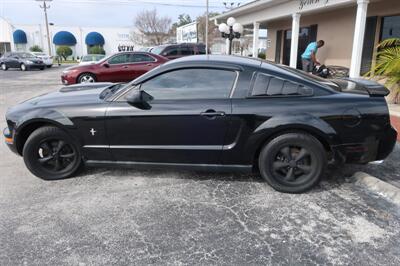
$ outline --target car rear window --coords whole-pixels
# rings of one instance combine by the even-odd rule
[[[254,82],[254,84],[251,92],[251,96],[309,96],[313,94],[313,90],[300,84],[262,73],[258,73]]]

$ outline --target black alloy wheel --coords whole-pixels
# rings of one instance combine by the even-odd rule
[[[73,140],[62,130],[56,127],[43,127],[36,130],[30,135],[23,148],[23,155],[26,166],[34,175],[46,180],[53,180],[65,178],[72,176],[78,169],[82,161],[80,150]]]
[[[39,144],[38,155],[37,159],[40,164],[48,171],[57,174],[70,168],[77,159],[77,152],[74,151],[74,148],[63,140],[59,139],[49,139],[45,140]]]
[[[262,177],[275,189],[282,192],[295,193],[300,193],[309,190],[318,183],[325,169],[327,161],[325,149],[317,139],[310,135],[302,133],[288,133],[279,136],[267,143],[261,151],[259,158],[259,167]]]

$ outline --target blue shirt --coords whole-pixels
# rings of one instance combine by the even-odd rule
[[[307,47],[303,54],[301,56],[302,59],[305,59],[310,60],[311,58],[312,53],[317,53],[318,48],[317,43],[318,42],[311,42]]]

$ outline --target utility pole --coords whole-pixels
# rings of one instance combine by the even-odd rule
[[[209,0],[206,0],[206,20],[205,33],[206,51],[206,55],[208,55],[208,33],[209,17]]]
[[[52,55],[51,46],[51,42],[50,38],[49,27],[47,13],[47,9],[48,9],[51,7],[45,3],[47,2],[51,2],[53,0],[37,0],[35,1],[42,2],[43,2],[43,5],[40,5],[40,9],[41,7],[44,11],[45,17],[45,21],[47,36],[48,47],[48,51],[50,56]]]

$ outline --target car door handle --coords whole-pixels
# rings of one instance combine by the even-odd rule
[[[148,63],[150,64],[146,64],[146,66],[152,66],[154,64]]]
[[[225,112],[221,111],[216,111],[212,109],[209,109],[204,112],[201,112],[200,115],[205,117],[209,119],[212,119],[218,116],[225,116]]]
[[[122,66],[122,68],[128,68],[128,66]]]

